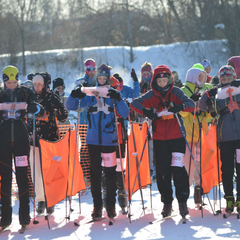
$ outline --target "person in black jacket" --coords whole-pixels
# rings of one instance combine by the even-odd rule
[[[32,113],[43,112],[43,108],[38,104],[36,102],[36,97],[30,89],[23,86],[19,86],[18,81],[18,70],[16,67],[9,65],[3,69],[3,75],[4,87],[0,87],[0,104],[9,103],[10,110],[0,110],[0,136],[1,134],[0,143],[0,163],[1,187],[1,194],[2,212],[1,225],[3,229],[7,227],[11,224],[12,220],[11,192],[12,184],[12,157],[14,161],[16,177],[19,193],[19,221],[22,226],[26,226],[30,223],[29,206],[29,194],[28,175],[27,177],[28,170],[29,148],[30,150],[27,127],[25,121],[26,109],[18,110],[17,109],[18,102],[27,103],[27,112]]]
[[[35,183],[36,200],[38,203],[38,208],[37,210],[38,214],[42,214],[45,209],[45,197],[43,187],[42,176],[40,164],[39,149],[39,140],[40,138],[51,141],[56,141],[60,138],[58,129],[57,120],[63,122],[67,119],[68,115],[67,111],[64,107],[59,97],[52,91],[50,91],[51,77],[49,73],[45,72],[41,72],[35,74],[33,78],[33,84],[38,103],[40,103],[45,109],[45,114],[41,118],[37,118],[35,124],[35,130],[36,134],[35,138],[36,142],[35,155]],[[34,172],[33,165],[33,149],[32,145],[33,137],[33,127],[31,119],[28,124],[29,132],[29,137],[31,146],[30,157],[30,161],[32,176]],[[47,213],[52,213],[54,210],[54,206],[47,209]]]

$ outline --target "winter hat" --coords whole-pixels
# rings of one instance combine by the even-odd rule
[[[43,77],[43,83],[44,87],[42,91],[41,95],[43,98],[46,94],[47,93],[50,91],[51,79],[51,75],[47,72],[42,72],[38,73],[35,73],[34,77],[33,78],[33,84],[35,80],[36,81],[41,81],[42,84],[42,80],[41,80]],[[42,77],[41,79],[39,76],[39,75]],[[37,77],[39,78],[34,78]]]
[[[28,73],[26,76],[26,80],[28,80],[32,81],[34,74],[35,73]]]
[[[95,71],[96,67],[96,64],[94,59],[90,58],[88,59],[86,59],[84,63],[84,67],[86,74],[90,76],[91,74],[92,76],[92,72],[90,73],[91,70]]]
[[[32,82],[33,80],[33,84],[37,82],[42,84],[43,86],[44,84],[44,78],[40,75],[36,75],[34,76]]]
[[[113,87],[115,90],[116,88],[119,92],[120,87],[120,83],[118,79],[113,76],[110,78],[110,82],[109,82],[112,88]]]
[[[232,78],[230,79],[235,80],[236,78],[236,73],[233,67],[228,65],[224,65],[226,66],[222,66],[219,70],[218,74],[220,82],[222,82],[220,81],[224,78]]]
[[[120,84],[119,89],[120,92],[123,88],[123,80],[121,76],[120,77],[119,73],[114,73],[113,76],[114,77],[118,80]]]
[[[190,68],[187,72],[185,80],[185,82],[190,82],[196,85],[197,87],[202,88],[206,82],[207,77],[207,73],[203,70],[198,68]],[[205,74],[204,75],[204,80],[200,83],[198,79],[198,78],[201,73]]]
[[[106,76],[107,78],[107,80],[105,84],[103,85],[105,85],[109,84],[110,78],[110,69],[112,68],[104,64],[100,65],[97,69],[96,78],[98,78],[100,76]]]
[[[59,77],[57,79],[56,77],[53,81],[53,90],[54,90],[59,86],[63,86],[65,88],[66,87],[63,79]]]
[[[154,70],[152,79],[151,84],[152,89],[163,91],[165,91],[169,89],[174,83],[174,78],[171,71],[169,67],[165,65],[158,65]],[[166,86],[163,88],[159,87],[156,81],[156,78],[168,78],[168,82]]]
[[[3,81],[5,82],[9,80],[19,80],[19,75],[18,70],[15,66],[9,65],[5,67],[3,71]]]
[[[201,64],[204,68],[205,70],[207,67],[211,67],[211,66],[210,62],[206,59],[205,59],[200,62]]]
[[[219,83],[219,78],[217,74],[216,76],[215,76],[211,79],[211,83],[213,86],[217,86],[220,82]]]
[[[152,67],[150,63],[145,62],[142,66],[141,70],[141,74],[142,73],[146,71],[152,74]]]
[[[196,68],[200,69],[204,71],[204,68],[202,64],[201,63],[197,63],[193,65],[192,68]]]
[[[228,59],[228,66],[230,61],[231,62],[235,70],[235,72],[238,79],[240,75],[240,56],[234,56]]]

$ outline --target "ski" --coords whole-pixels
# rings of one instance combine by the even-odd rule
[[[167,219],[169,219],[178,215],[175,214],[173,215],[169,215],[164,217],[164,215],[162,218],[154,220],[155,221],[150,221],[149,224],[153,224],[163,221]]]
[[[87,224],[95,222],[101,221],[107,218],[104,217],[100,217],[102,218],[95,218],[85,223]]]
[[[11,231],[10,224],[9,226],[3,227],[1,228],[0,233],[0,234],[8,231]]]
[[[109,218],[109,226],[113,225],[114,221],[114,218]]]
[[[20,230],[19,233],[22,234],[25,232],[27,225],[22,225]]]

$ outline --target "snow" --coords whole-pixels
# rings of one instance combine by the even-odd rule
[[[79,212],[78,196],[73,198],[72,207],[74,210],[70,217],[70,221],[65,219],[66,210],[64,201],[56,205],[56,210],[54,214],[50,219],[50,223],[51,229],[48,229],[47,221],[42,217],[37,218],[39,224],[35,225],[31,222],[26,231],[23,235],[19,235],[18,231],[20,228],[18,221],[18,200],[13,199],[13,220],[11,232],[6,232],[1,235],[1,240],[8,239],[66,239],[70,240],[81,239],[88,240],[115,239],[179,239],[239,239],[240,235],[239,220],[234,215],[225,220],[222,215],[214,216],[207,198],[205,198],[206,207],[204,205],[203,218],[200,211],[195,209],[193,197],[193,187],[191,187],[191,193],[188,201],[188,205],[190,213],[186,224],[182,224],[178,211],[178,204],[175,198],[173,202],[174,216],[173,218],[150,225],[149,222],[161,218],[161,211],[163,206],[160,200],[160,195],[157,189],[156,182],[152,184],[152,208],[151,210],[150,193],[149,187],[143,191],[145,210],[145,215],[142,209],[142,204],[139,191],[133,195],[132,205],[131,206],[132,222],[130,223],[127,216],[121,214],[119,206],[117,204],[117,216],[113,226],[109,226],[107,221],[86,224],[91,218],[91,212],[93,207],[91,193],[89,192],[81,197],[81,215]],[[81,59],[94,58],[98,64],[105,63],[111,65],[114,72],[119,72],[123,78],[126,85],[132,85],[132,81],[129,74],[132,67],[136,70],[138,76],[140,76],[140,67],[146,61],[151,62],[154,67],[161,64],[165,64],[169,66],[171,70],[175,70],[179,73],[180,79],[184,82],[185,76],[188,69],[194,64],[201,61],[203,59],[207,59],[211,62],[212,68],[211,76],[216,75],[219,68],[227,63],[227,60],[230,56],[226,48],[226,40],[216,40],[212,41],[197,41],[189,43],[177,43],[166,45],[158,45],[143,47],[137,47],[133,48],[134,56],[134,63],[129,63],[129,47],[120,46],[116,47],[95,47],[83,49],[83,58],[81,58],[81,49],[75,49],[56,50],[40,52],[26,52],[27,66],[27,72],[47,71],[51,74],[52,78],[63,77],[67,86],[66,91],[68,96],[74,86],[76,78],[83,76]],[[5,54],[0,56],[0,70],[9,64],[9,55]],[[22,64],[21,61],[21,54],[18,54],[16,65],[20,72],[20,79],[24,80],[25,76],[21,75]],[[225,206],[225,202],[221,189],[221,204],[223,213]],[[213,205],[213,194],[212,192],[208,195]],[[31,215],[33,218],[33,207],[31,202]],[[75,226],[74,222],[80,223],[79,227]],[[220,207],[216,205],[216,211]]]
[[[1,240],[22,239],[52,239],[83,240],[130,239],[176,239],[180,240],[193,239],[240,239],[239,219],[234,215],[224,220],[222,213],[214,217],[207,197],[205,195],[204,202],[208,205],[204,205],[203,218],[200,211],[195,208],[193,197],[193,187],[191,187],[190,196],[188,201],[189,213],[186,224],[182,224],[178,209],[178,204],[175,198],[173,202],[173,217],[153,224],[149,224],[150,221],[161,220],[161,212],[163,204],[160,201],[160,196],[155,182],[152,185],[152,208],[151,210],[150,192],[150,188],[143,189],[143,195],[145,210],[145,215],[142,209],[142,203],[139,191],[134,194],[131,207],[131,224],[126,214],[123,216],[117,203],[116,205],[117,215],[113,226],[108,226],[108,220],[92,223],[87,223],[91,218],[91,212],[93,208],[92,203],[92,198],[90,192],[85,193],[81,198],[81,215],[79,212],[79,207],[78,196],[73,197],[72,206],[74,210],[70,217],[70,221],[65,219],[66,209],[66,202],[63,201],[56,205],[54,214],[50,219],[50,229],[48,228],[47,221],[42,217],[35,218],[40,223],[35,225],[32,221],[23,235],[18,234],[20,227],[17,214],[18,210],[18,200],[13,200],[13,221],[11,231],[1,234]],[[222,199],[221,205],[223,214],[225,203],[221,189]],[[208,196],[213,206],[213,191]],[[215,210],[219,210],[218,201],[215,206]],[[107,217],[105,210],[102,216]],[[75,227],[74,222],[81,225]],[[30,216],[34,217],[32,211]],[[31,210],[33,205],[31,202]]]

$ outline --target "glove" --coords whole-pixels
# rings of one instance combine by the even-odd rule
[[[88,87],[88,82],[86,81],[82,84],[83,86],[84,87]]]
[[[120,93],[114,89],[109,89],[108,92],[107,96],[108,96],[112,99],[116,99],[118,101],[122,100]]]
[[[197,102],[201,96],[199,93],[196,93],[192,95],[191,94],[190,99],[191,99],[195,102]]]
[[[39,104],[35,103],[32,103],[28,104],[27,108],[27,112],[30,113],[35,114],[39,114],[41,117],[44,113],[44,108]]]
[[[208,93],[209,97],[215,97],[215,95],[216,95],[218,90],[216,89],[218,88],[213,88],[209,90]]]
[[[133,80],[136,82],[138,81],[138,79],[135,71],[134,68],[132,68],[131,73],[130,73]]]
[[[147,92],[148,86],[149,86],[147,82],[144,82],[141,87],[141,92],[143,93]],[[145,92],[145,90],[146,90],[146,91]]]
[[[178,104],[180,105],[175,105],[169,108],[168,111],[169,112],[175,113],[174,114],[179,112],[183,110],[184,110],[184,108],[183,104]]]
[[[239,87],[240,85],[240,80],[233,80],[230,84],[230,86]]]
[[[143,114],[150,119],[153,120],[159,117],[158,116],[155,112],[154,114],[154,111],[152,109],[148,109],[144,108],[143,110]]]
[[[52,95],[51,98],[51,103],[52,103],[54,107],[58,107],[60,104],[61,103],[59,98],[57,98],[57,96]]]
[[[81,85],[74,90],[72,90],[71,95],[73,98],[79,98],[80,99],[85,97],[87,95],[81,91]]]

